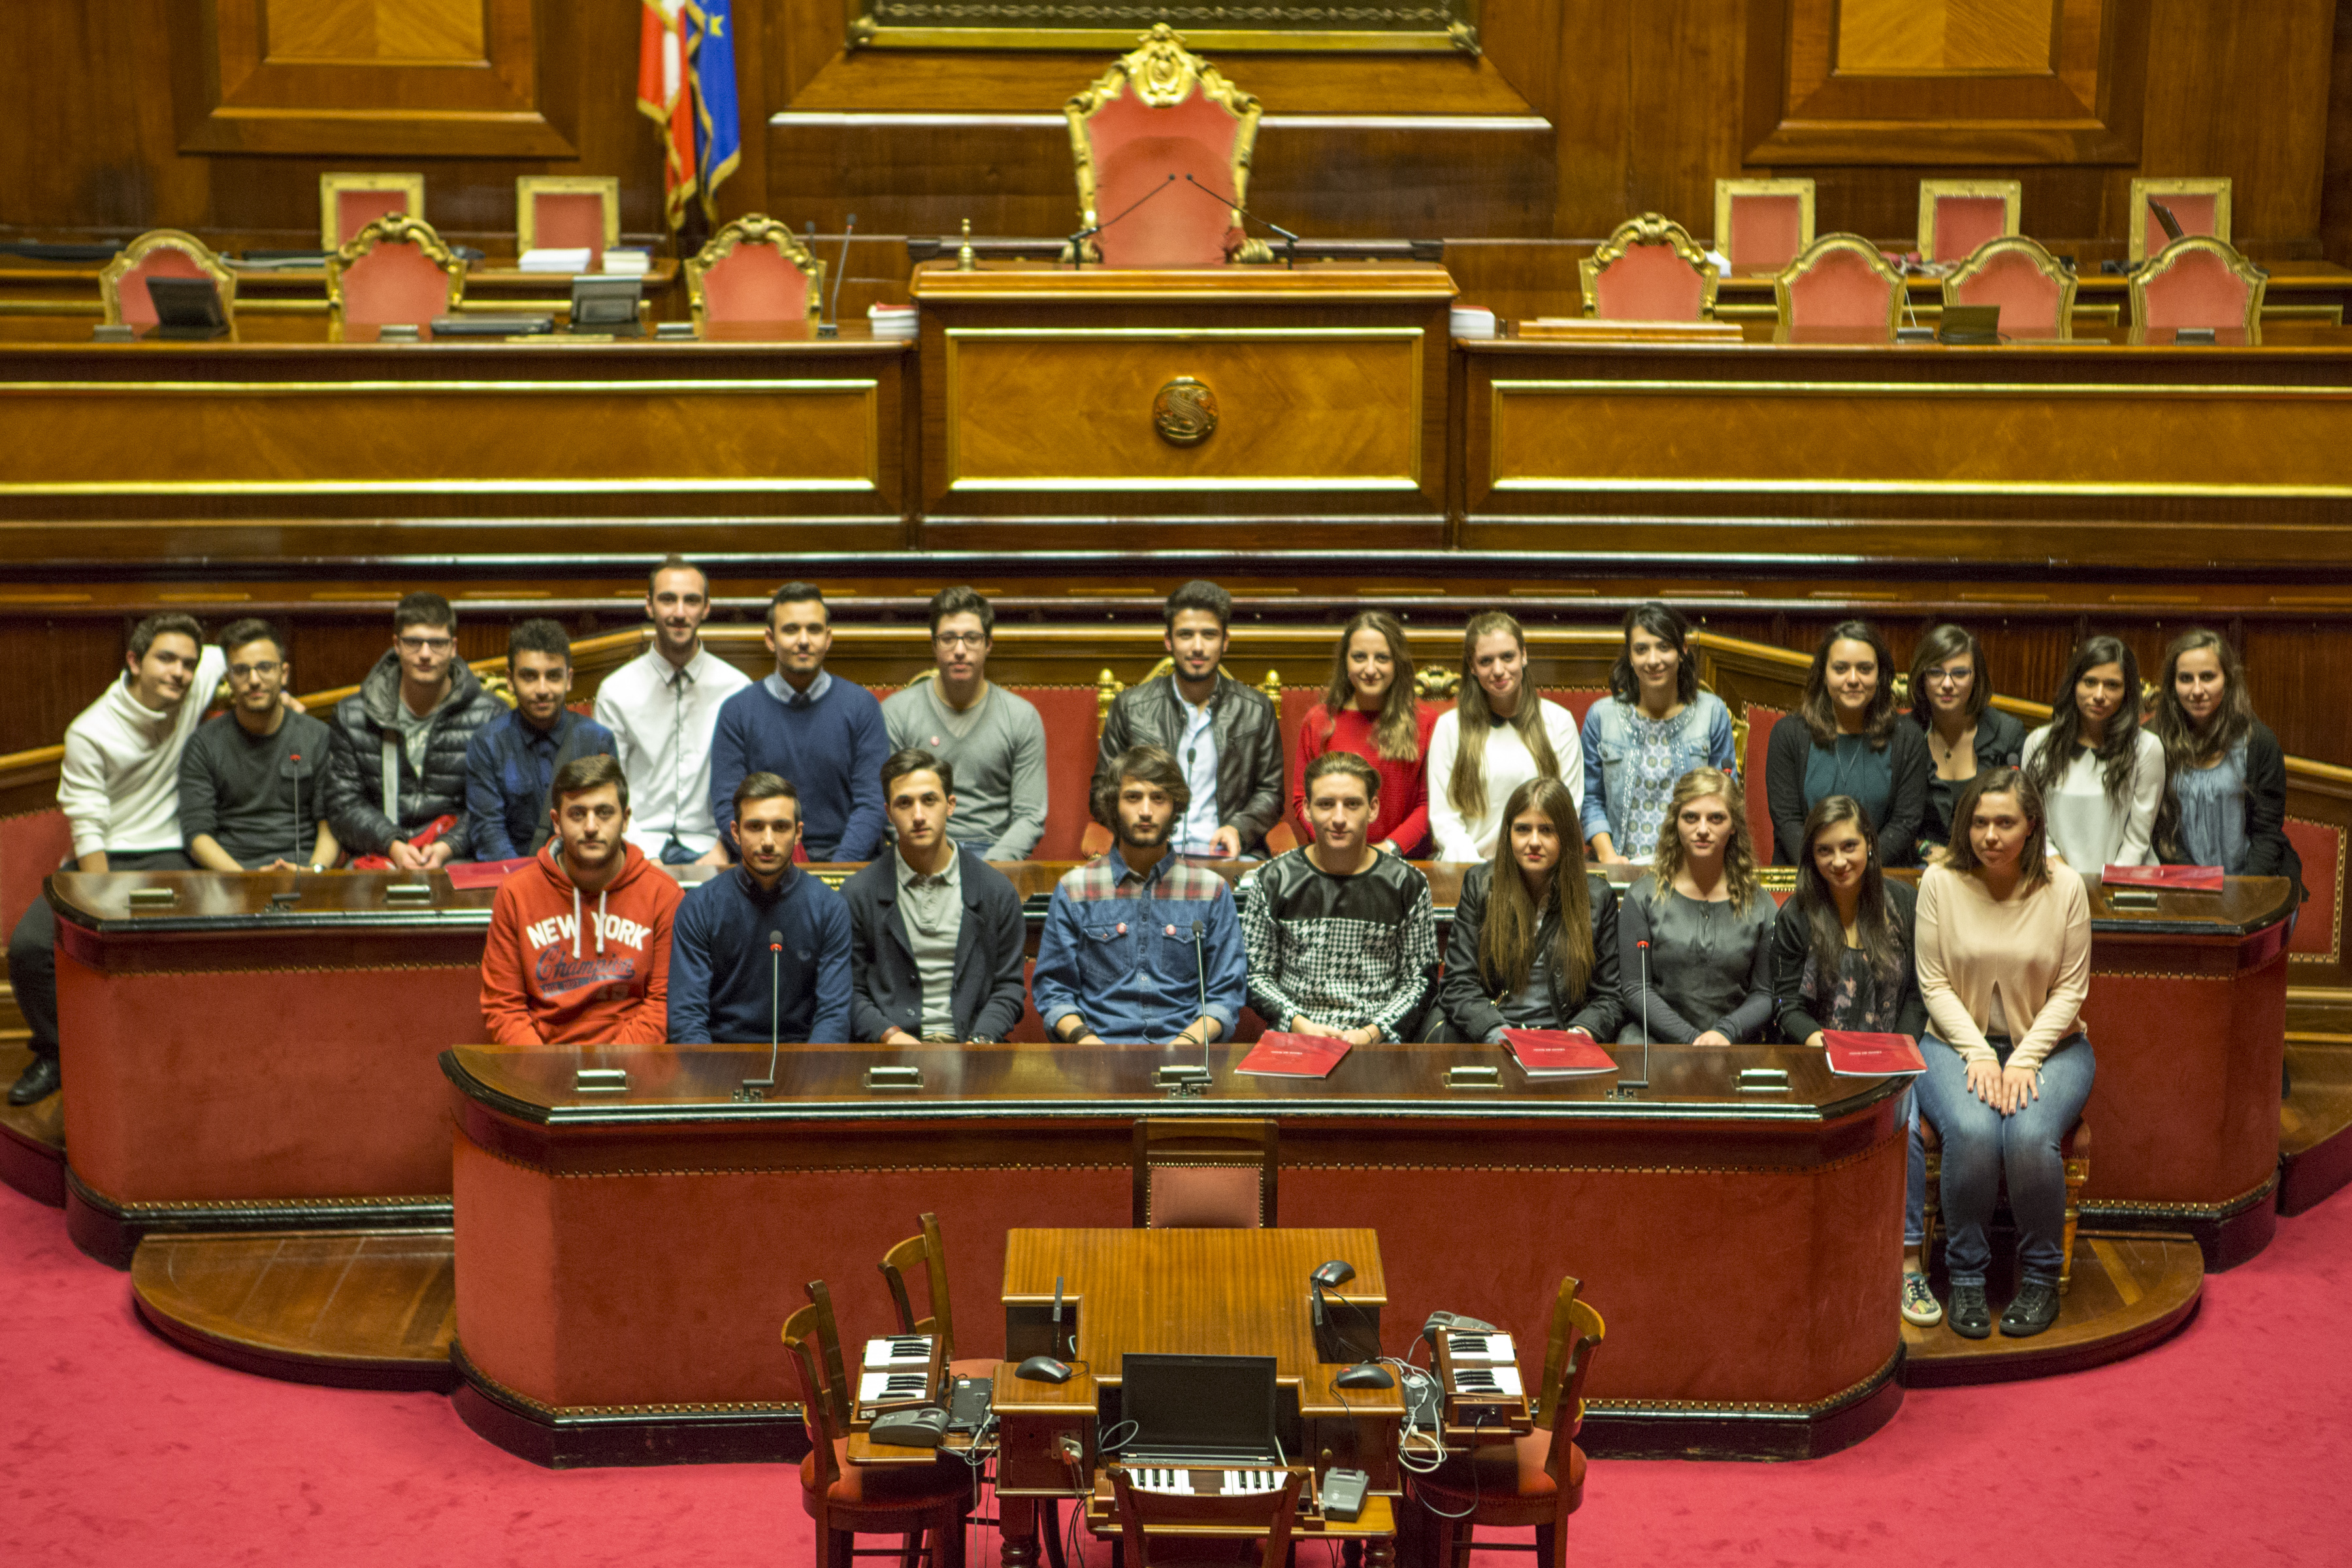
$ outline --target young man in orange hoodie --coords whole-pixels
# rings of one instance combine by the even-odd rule
[[[626,841],[627,781],[616,759],[599,754],[576,758],[557,771],[551,792],[554,836],[533,860],[506,879],[496,898],[483,963],[481,1010],[491,1038],[503,1046],[555,1043],[635,1045],[660,1043],[666,1037],[672,917],[683,895],[676,881]]]

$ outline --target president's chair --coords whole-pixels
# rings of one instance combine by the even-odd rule
[[[1406,1524],[1425,1543],[1422,1557],[1432,1568],[1469,1568],[1476,1528],[1536,1530],[1533,1545],[1476,1541],[1476,1552],[1532,1551],[1546,1568],[1566,1568],[1565,1529],[1569,1516],[1580,1506],[1587,1457],[1574,1440],[1583,1415],[1582,1388],[1606,1330],[1600,1313],[1578,1298],[1579,1280],[1565,1277],[1557,1292],[1544,1372],[1531,1402],[1532,1429],[1511,1443],[1473,1447],[1411,1483],[1417,1505]]]
[[[685,265],[690,310],[698,327],[713,322],[778,322],[804,321],[821,314],[825,267],[785,225],[764,215],[749,215],[724,225]]]
[[[1174,1120],[1142,1118],[1134,1122],[1132,1223],[1136,1228],[1272,1228],[1277,1225],[1278,1131],[1272,1120],[1225,1118]]]
[[[1240,213],[1226,203],[1244,204],[1261,106],[1185,47],[1181,37],[1160,22],[1129,53],[1066,105],[1083,227],[1102,231],[1087,244],[1088,258],[1120,267],[1212,266],[1232,258],[1264,259],[1264,245],[1245,245]]]
[[[1784,336],[1792,330],[1874,330],[1891,336],[1905,303],[1902,277],[1885,259],[1873,242],[1852,234],[1833,234],[1816,240],[1773,279],[1780,329]]]
[[[1646,213],[1621,224],[1593,254],[1578,261],[1585,315],[1601,319],[1652,321],[1700,321],[1713,315],[1718,276],[1700,247],[1682,226],[1655,213]]]
[[[1969,257],[1988,242],[2019,233],[2022,182],[2015,180],[1927,180],[1919,182],[1916,247],[1922,261],[1951,263]]]
[[[1269,1492],[1196,1495],[1155,1491],[1138,1487],[1126,1465],[1114,1462],[1108,1468],[1125,1568],[1192,1568],[1197,1565],[1234,1568],[1236,1563],[1281,1568],[1291,1561],[1292,1531],[1306,1473],[1293,1468],[1283,1489]]]
[[[1772,179],[1718,179],[1715,185],[1715,248],[1736,268],[1776,269],[1785,266],[1814,242],[1815,187],[1811,178]]]
[[[793,1312],[782,1334],[797,1372],[810,1452],[800,1464],[803,1506],[814,1523],[814,1568],[851,1568],[856,1556],[891,1556],[910,1563],[928,1535],[931,1568],[961,1568],[964,1528],[976,1491],[971,1470],[959,1460],[943,1458],[929,1465],[857,1466],[846,1458],[855,1389],[853,1374],[845,1368],[828,1290],[822,1280],[806,1286],[811,1303]],[[900,1536],[898,1548],[858,1551],[854,1539],[861,1533]]]
[[[331,252],[345,244],[374,219],[393,216],[425,218],[425,177],[422,174],[331,173],[320,175],[321,249]]]
[[[1991,239],[1977,248],[1941,284],[1945,306],[1994,306],[2000,309],[2001,331],[2069,339],[2077,279],[2045,248],[2029,237],[2009,236]]]
[[[215,286],[225,317],[233,320],[237,278],[201,239],[179,230],[160,229],[143,233],[130,242],[100,272],[100,284],[105,321],[110,325],[154,326],[160,318],[147,289],[148,279],[209,279]]]
[[[2257,331],[2268,276],[2223,240],[2192,234],[2167,246],[2129,279],[2132,319],[2137,327],[2162,329],[2205,328]]]
[[[2179,226],[2183,237],[2205,236],[2228,243],[2231,238],[2231,181],[2225,177],[2171,177],[2134,179],[2130,185],[2126,214],[2128,260],[2137,261],[2158,255],[2171,240],[2150,203],[2161,204]]]
[[[466,268],[430,226],[420,219],[396,215],[373,220],[328,258],[326,268],[331,321],[335,325],[425,323],[459,309],[465,293]]]

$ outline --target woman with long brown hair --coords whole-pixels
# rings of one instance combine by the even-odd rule
[[[1614,1037],[1621,1015],[1618,994],[1617,898],[1605,879],[1586,870],[1576,801],[1559,780],[1535,777],[1515,787],[1502,807],[1503,830],[1492,858],[1475,866],[1463,879],[1450,932],[1439,1001],[1448,1026],[1457,1039],[1501,1044],[1506,1027],[1582,1029],[1604,1043]]]
[[[1646,862],[1664,821],[1675,782],[1692,768],[1710,765],[1730,772],[1737,766],[1733,721],[1721,700],[1700,687],[1688,620],[1666,604],[1653,601],[1630,608],[1622,621],[1623,646],[1609,677],[1610,693],[1588,709],[1580,737],[1584,759],[1583,826],[1591,856],[1602,863]]]
[[[2052,848],[2077,871],[2096,878],[2105,865],[2137,866],[2154,862],[2153,833],[2165,786],[2165,748],[2140,724],[2139,668],[2130,646],[2109,635],[2088,637],[2076,648],[2052,700],[2052,721],[2030,732],[2021,749],[2021,766],[2032,780],[2047,813],[2047,837]]]
[[[1541,698],[1527,679],[1526,637],[1514,616],[1491,610],[1473,617],[1465,628],[1460,685],[1454,709],[1438,719],[1432,731],[1428,752],[1428,795],[1434,858],[1456,862],[1481,860],[1494,853],[1504,834],[1505,804],[1520,784],[1536,777],[1560,781],[1580,815],[1584,769],[1576,721],[1569,709]]]
[[[1889,868],[1913,865],[1928,793],[1928,747],[1917,725],[1898,722],[1891,652],[1883,636],[1867,621],[1847,620],[1830,628],[1818,645],[1797,712],[1776,723],[1767,743],[1766,794],[1774,831],[1773,862],[1786,866],[1799,863],[1804,818],[1813,805],[1831,795],[1845,794],[1860,801],[1876,826],[1881,864]]]
[[[2155,845],[2167,862],[2218,866],[2230,875],[2286,877],[2301,890],[2301,862],[2285,832],[2285,773],[2283,749],[2274,733],[2256,717],[2247,690],[2242,663],[2227,640],[2210,630],[2198,629],[2183,634],[2168,647],[2158,685],[2155,712],[2147,727],[2164,749],[2168,776],[2166,796],[2158,811]]]
[[[1720,1047],[1759,1039],[1773,1014],[1770,939],[1777,907],[1759,887],[1740,787],[1730,775],[1714,767],[1700,767],[1677,781],[1650,869],[1629,888],[1620,912],[1620,994],[1628,1016],[1619,1041]]]
[[[1425,762],[1437,713],[1416,698],[1413,666],[1403,626],[1386,611],[1366,610],[1352,616],[1341,631],[1323,701],[1302,720],[1287,773],[1291,819],[1302,845],[1315,842],[1315,830],[1306,810],[1305,771],[1318,756],[1334,750],[1355,752],[1370,763],[1379,777],[1379,809],[1367,832],[1375,847],[1409,858],[1418,854],[1429,834]]]

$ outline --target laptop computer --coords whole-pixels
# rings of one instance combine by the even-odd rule
[[[1276,1363],[1272,1357],[1129,1353],[1122,1357],[1120,1415],[1137,1426],[1135,1435],[1118,1447],[1126,1463],[1214,1468],[1281,1463],[1276,1439]]]

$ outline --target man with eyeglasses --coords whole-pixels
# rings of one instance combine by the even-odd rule
[[[395,608],[394,646],[363,679],[359,693],[338,703],[332,730],[327,801],[329,819],[340,845],[355,855],[383,858],[394,870],[430,870],[472,856],[465,795],[467,750],[475,732],[506,710],[456,655],[456,613],[439,595],[419,592],[404,596]]]
[[[323,721],[289,709],[283,696],[290,669],[282,636],[265,619],[244,619],[228,626],[218,641],[226,659],[231,709],[200,725],[180,758],[178,780],[180,824],[189,856],[199,868],[227,872],[252,870],[324,871],[338,860],[341,849],[325,813],[322,796],[330,748],[330,732]]]
[[[881,703],[891,749],[926,751],[948,765],[957,784],[955,813],[950,820],[951,841],[990,862],[1028,858],[1042,835],[1048,805],[1045,732],[1040,713],[1031,702],[986,680],[986,664],[992,647],[993,606],[969,585],[941,589],[929,602],[929,612],[936,668],[932,678],[913,682]]]

